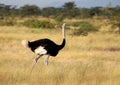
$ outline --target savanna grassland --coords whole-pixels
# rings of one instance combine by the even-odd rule
[[[1,26],[0,29],[0,85],[120,85],[120,35],[115,33],[104,32],[109,28],[109,25],[104,24],[101,28],[99,32],[89,33],[88,36],[72,36],[71,34],[72,30],[71,29],[67,29],[66,31],[67,41],[65,48],[61,50],[57,56],[58,57],[50,57],[49,61],[49,65],[47,66],[44,65],[44,57],[41,58],[31,73],[31,65],[35,55],[28,49],[24,48],[21,44],[21,40],[26,39],[30,40],[34,40],[47,37],[48,38],[52,39],[54,41],[58,44],[60,44],[62,40],[61,31],[61,29],[36,29],[18,26]],[[100,23],[100,21],[95,21],[96,23]]]

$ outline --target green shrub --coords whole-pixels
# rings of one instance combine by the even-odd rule
[[[0,20],[0,26],[11,26],[15,25],[16,22],[14,20],[10,19],[6,19],[4,20]]]
[[[46,20],[42,20],[44,21],[40,20],[42,21],[33,19],[31,20],[27,20],[23,22],[23,25],[27,27],[36,28],[54,28],[54,25],[50,22]]]
[[[79,22],[72,24],[75,26],[79,26],[79,29],[76,29],[73,33],[73,35],[87,35],[89,31],[90,32],[93,32],[98,31],[98,27],[93,26],[93,25],[88,22],[80,22],[78,23]]]
[[[108,31],[113,32],[120,33],[120,22],[118,21],[111,21],[111,29]]]
[[[64,18],[62,14],[61,14],[55,18],[56,22],[63,22]]]
[[[80,22],[72,22],[71,25],[75,27],[77,27],[82,23]]]

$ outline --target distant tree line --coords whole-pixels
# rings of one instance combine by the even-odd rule
[[[68,19],[73,19],[71,18],[77,19],[81,19],[85,20],[86,18],[97,19],[108,19],[112,29],[109,31],[114,32],[115,30],[115,32],[120,34],[120,6],[112,7],[110,2],[106,7],[99,7],[83,8],[77,7],[75,3],[73,2],[66,2],[65,4],[60,7],[49,7],[41,8],[35,5],[25,5],[21,7],[14,6],[10,5],[0,4],[0,26],[24,26],[32,28],[50,28],[48,29],[55,28],[59,28],[63,22],[63,20],[67,18]],[[78,21],[74,22],[70,22],[70,27],[73,27],[78,29],[74,29],[73,35],[86,35],[89,33],[87,32],[92,32],[99,31],[101,24],[100,26],[96,26],[87,21]],[[41,20],[36,17],[42,16],[47,18],[51,18],[56,21],[55,22],[55,23],[48,20]],[[21,18],[23,18],[24,19],[20,21]],[[117,32],[116,30],[117,27]]]
[[[1,19],[8,16],[9,17],[22,17],[37,16],[50,17],[55,18],[59,20],[61,20],[63,18],[78,18],[76,19],[83,18],[91,18],[96,16],[97,17],[104,17],[108,18],[115,17],[119,17],[120,15],[120,6],[112,7],[107,6],[105,7],[97,7],[87,8],[83,8],[77,7],[75,3],[73,2],[68,2],[64,3],[64,5],[58,8],[54,7],[49,7],[41,8],[35,5],[25,5],[21,7],[17,8],[16,6],[1,4],[0,5],[0,19]]]

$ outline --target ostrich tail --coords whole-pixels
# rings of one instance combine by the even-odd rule
[[[28,48],[29,48],[29,41],[27,40],[22,40],[21,44],[25,47]]]

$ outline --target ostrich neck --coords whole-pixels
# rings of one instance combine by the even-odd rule
[[[61,45],[59,45],[59,50],[60,50],[65,46],[66,42],[65,38],[64,38]]]

